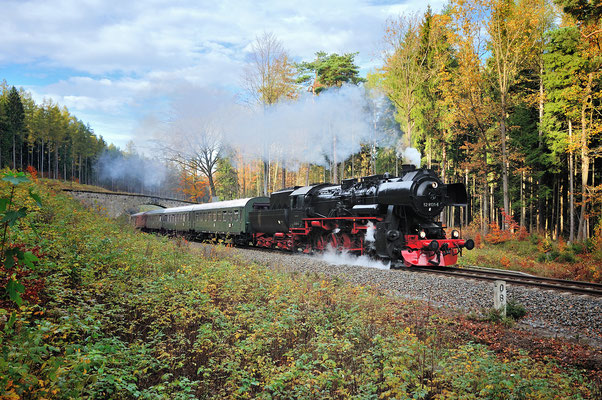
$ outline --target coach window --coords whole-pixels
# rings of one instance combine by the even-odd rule
[[[235,210],[234,213],[234,221],[239,221],[239,210]]]

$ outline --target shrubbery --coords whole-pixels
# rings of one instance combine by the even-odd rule
[[[5,297],[0,312],[0,390],[4,398],[113,398],[174,399],[207,398],[321,399],[344,398],[370,399],[385,398],[542,398],[587,396],[591,393],[580,377],[565,375],[548,363],[536,364],[524,357],[500,359],[480,345],[450,345],[435,316],[429,316],[421,323],[409,324],[417,310],[414,303],[396,301],[364,288],[314,276],[277,273],[232,257],[227,249],[216,247],[193,250],[185,243],[139,233],[86,211],[63,196],[40,189],[42,209],[35,209],[10,232],[10,242],[30,249],[39,245],[39,258],[28,271],[24,294],[37,281],[39,292],[19,307]],[[16,314],[12,326],[6,321],[13,310]]]

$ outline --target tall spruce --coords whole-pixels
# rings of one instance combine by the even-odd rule
[[[11,154],[12,162],[11,166],[16,169],[17,165],[17,149],[21,150],[24,135],[25,119],[24,108],[19,93],[13,85],[7,97],[5,108],[6,116],[6,126],[7,132],[10,137]]]
[[[564,12],[568,14],[567,23],[575,26],[579,34],[579,53],[583,62],[576,76],[579,80],[580,114],[579,122],[580,132],[579,140],[581,161],[581,207],[577,232],[577,240],[588,238],[589,233],[589,223],[588,208],[591,201],[590,196],[591,186],[589,184],[590,166],[592,159],[591,143],[594,137],[602,131],[602,118],[597,110],[600,103],[600,93],[602,89],[602,3],[598,0],[554,0],[562,7]]]
[[[580,95],[578,74],[584,62],[578,51],[580,39],[579,33],[575,27],[566,27],[555,30],[549,34],[550,39],[544,54],[544,84],[546,88],[547,97],[545,105],[545,120],[550,148],[556,164],[559,168],[563,167],[565,158],[567,163],[569,179],[569,241],[575,241],[575,222],[574,197],[575,189],[573,180],[574,172],[574,157],[575,143],[573,135],[573,125],[577,125],[579,118],[579,109]]]

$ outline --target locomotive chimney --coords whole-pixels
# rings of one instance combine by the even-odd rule
[[[416,166],[412,164],[403,164],[402,167],[402,176],[406,174],[415,170],[416,170]]]

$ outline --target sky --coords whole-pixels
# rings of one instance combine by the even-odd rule
[[[242,74],[255,38],[265,32],[273,33],[295,61],[312,60],[316,52],[338,53],[359,52],[355,62],[360,66],[362,76],[381,64],[382,40],[387,19],[410,13],[424,12],[427,3],[422,0],[306,0],[301,2],[287,1],[181,0],[177,1],[141,0],[0,0],[3,17],[0,26],[0,80],[5,79],[9,85],[25,88],[39,105],[45,98],[67,107],[72,115],[89,124],[96,134],[123,149],[129,141],[144,137],[144,125],[150,116],[162,114],[183,92],[205,94],[215,90],[230,93],[234,98],[241,93]],[[432,9],[439,12],[446,0],[430,0]]]

